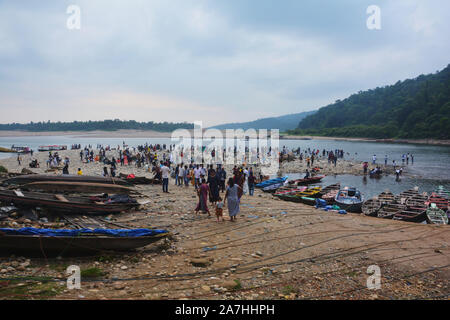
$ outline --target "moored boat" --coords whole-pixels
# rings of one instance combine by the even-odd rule
[[[381,203],[382,205],[390,203],[393,203],[396,199],[395,195],[391,192],[388,190],[387,190],[383,192],[378,196],[378,199]]]
[[[280,183],[284,183],[288,178],[287,176],[284,177],[267,180],[255,185],[256,188],[262,188],[267,187],[271,185]]]
[[[321,176],[313,176],[309,178],[298,179],[287,182],[290,184],[301,185],[306,185],[320,182],[325,176],[323,175],[319,175]]]
[[[407,190],[402,192],[397,196],[398,202],[405,204],[407,199],[411,198],[411,197],[419,195],[417,186],[413,189]]]
[[[427,204],[430,205],[433,203],[440,209],[444,210],[442,211],[447,211],[449,208],[449,200],[442,196],[435,193],[432,193],[428,199],[426,201]]]
[[[377,198],[373,198],[366,201],[362,204],[362,213],[363,213],[368,216],[371,216],[376,217],[382,205],[382,202]]]
[[[427,218],[427,222],[431,224],[448,224],[449,222],[449,218],[445,212],[441,209],[438,208],[435,204],[431,204],[431,206],[427,209],[426,214]]]
[[[411,222],[415,222],[419,223],[424,221],[428,218],[427,217],[426,213],[427,209],[425,206],[419,207],[421,206],[418,206],[414,207],[408,207],[402,211],[394,214],[393,219],[394,220],[399,220]]]
[[[295,186],[286,186],[278,188],[274,194],[276,196],[282,195],[285,194],[291,194],[301,192],[307,189],[307,187],[305,186],[299,186],[301,187]]]
[[[363,201],[363,197],[361,193],[355,188],[349,188],[345,188],[340,190],[339,191],[335,198],[335,202],[340,208],[349,212],[353,212],[357,213],[361,212],[361,209]]]
[[[392,219],[393,218],[395,214],[399,214],[400,213],[406,209],[406,205],[395,202],[393,202],[382,205],[382,207],[378,210],[377,217],[382,218],[388,219]]]

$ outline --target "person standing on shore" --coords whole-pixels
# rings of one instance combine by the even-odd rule
[[[385,163],[385,167],[386,165],[387,167],[388,157],[386,154],[384,159]]]
[[[69,169],[68,171],[69,163],[67,162],[65,162],[65,164],[63,168],[62,174],[65,175],[69,175]]]
[[[83,173],[81,169],[82,168],[78,168],[77,175],[81,176],[82,174],[83,176]]]
[[[197,191],[198,197],[199,197],[199,201],[195,210],[196,215],[200,210],[203,212],[207,212],[210,217],[210,213],[207,204],[208,195],[210,192],[209,186],[206,184],[206,180],[202,178],[200,183],[201,183]]]
[[[227,201],[228,210],[230,218],[232,222],[236,221],[236,216],[239,212],[240,211],[239,206],[240,199],[238,195],[240,187],[236,184],[234,183],[233,178],[229,178],[228,183],[228,185],[224,199],[224,202]]]
[[[372,162],[375,166],[376,162],[376,155],[374,154],[372,158],[373,162]]]
[[[248,180],[248,184],[249,194],[251,196],[253,196],[255,187],[255,183],[256,179],[254,175],[253,176],[253,171],[250,169]]]
[[[21,158],[19,153],[17,157],[18,164],[20,167],[21,163]]]
[[[163,192],[164,192],[168,193],[168,184],[170,172],[170,169],[165,162],[161,169],[162,179],[162,184]]]

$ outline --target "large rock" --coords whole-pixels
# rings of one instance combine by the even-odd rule
[[[206,267],[212,264],[212,259],[210,258],[192,258],[190,262],[191,262],[191,264],[197,267]]]

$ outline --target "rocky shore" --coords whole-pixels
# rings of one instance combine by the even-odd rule
[[[4,255],[0,257],[0,284],[0,299],[246,299],[448,299],[449,276],[450,230],[447,226],[426,225],[374,218],[356,214],[341,214],[319,210],[303,204],[282,201],[257,189],[254,196],[244,195],[241,201],[241,210],[236,222],[230,222],[225,208],[225,221],[217,223],[215,217],[202,214],[195,215],[194,210],[198,199],[193,187],[177,187],[170,178],[169,194],[163,193],[159,185],[138,186],[138,190],[151,201],[135,211],[103,217],[102,222],[107,228],[118,225],[133,228],[163,228],[173,233],[170,239],[124,254],[103,253],[86,257],[48,257],[38,253],[34,256]],[[74,151],[64,151],[61,156],[70,155],[72,173],[80,165],[85,174],[101,174],[103,165],[94,163],[82,164]],[[0,223],[1,227],[35,226],[40,227],[71,227],[64,222],[47,222],[19,221],[9,218]],[[82,280],[81,289],[68,290],[66,268],[72,264],[80,267]],[[377,290],[367,289],[368,266],[379,265],[381,272],[381,288]],[[118,166],[118,173],[134,173],[140,176],[149,174],[142,168]],[[21,168],[15,159],[2,159],[0,163],[9,170],[19,172]],[[349,164],[342,163],[338,170],[357,170]],[[296,162],[286,163],[286,171],[302,165]],[[44,160],[47,153],[35,153],[36,158]],[[43,161],[43,166],[34,172],[43,172],[47,169]],[[327,164],[319,162],[327,170]]]

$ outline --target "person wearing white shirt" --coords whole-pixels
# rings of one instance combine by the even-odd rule
[[[162,184],[163,192],[168,192],[168,183],[170,172],[170,168],[164,164],[161,169],[163,183]]]

